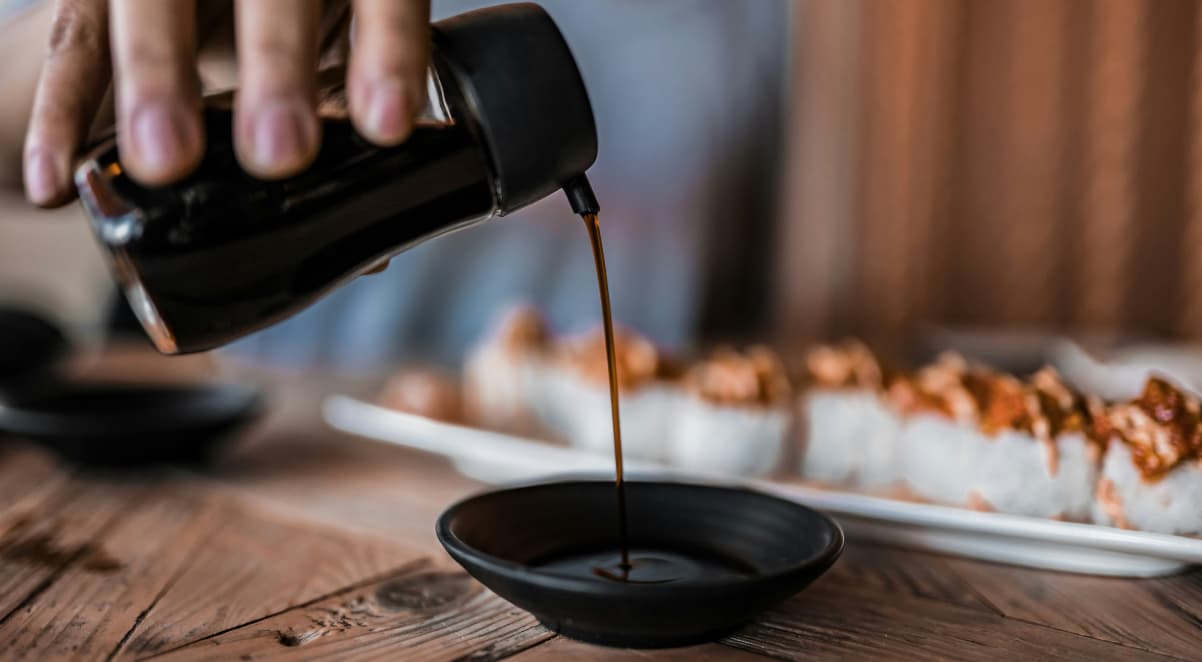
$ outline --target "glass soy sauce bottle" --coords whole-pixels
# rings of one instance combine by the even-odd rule
[[[278,322],[306,308],[329,291],[418,243],[522,208],[575,181],[568,197],[579,207],[579,188],[597,153],[596,131],[589,98],[572,54],[552,19],[535,4],[510,4],[467,13],[434,24],[428,106],[411,137],[399,146],[379,149],[359,137],[339,108],[345,97],[336,86],[327,91],[322,114],[322,147],[313,165],[293,178],[261,182],[242,171],[234,155],[230,105],[212,104],[203,112],[208,146],[199,169],[179,184],[157,188],[142,187],[125,174],[114,140],[105,141],[76,171],[76,184],[98,240],[105,247],[117,279],[137,317],[159,351],[174,354],[209,350]]]

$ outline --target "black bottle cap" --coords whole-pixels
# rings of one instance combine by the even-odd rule
[[[435,51],[458,81],[493,160],[500,214],[509,213],[547,196],[593,165],[597,152],[596,128],[588,95],[574,59],[560,31],[545,10],[533,3],[518,3],[467,13],[433,24]]]

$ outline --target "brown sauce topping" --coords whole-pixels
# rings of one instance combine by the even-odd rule
[[[993,436],[1007,429],[1030,431],[1035,427],[1035,418],[1038,414],[1038,403],[1032,400],[1037,397],[1028,392],[1023,383],[1011,376],[981,372],[967,372],[962,378],[962,382],[978,411],[980,428],[985,434]]]
[[[463,420],[463,407],[459,386],[451,376],[437,369],[431,368],[415,368],[400,371],[389,379],[384,388],[380,400],[381,404],[389,408],[438,420],[455,423]]]
[[[626,329],[614,327],[614,347],[618,384],[621,390],[635,389],[661,379],[671,378],[676,371],[672,362],[666,359],[650,340]],[[559,349],[561,357],[589,381],[599,385],[608,384],[609,370],[604,333],[600,329],[583,336],[565,341]]]
[[[958,355],[949,353],[940,356],[934,363],[925,366],[913,374],[898,376],[889,384],[886,397],[893,407],[904,414],[933,413],[967,423],[975,423],[980,419],[977,402],[969,388],[969,384],[981,388],[970,377],[968,364]]]
[[[1015,430],[1029,434],[1049,444],[1062,433],[1081,432],[1096,442],[1090,409],[1086,400],[1067,386],[1051,367],[1044,368],[1025,381],[966,361],[956,354],[947,354],[912,375],[897,378],[890,385],[887,395],[888,401],[905,415],[926,412],[939,414],[964,423],[976,425],[983,433],[992,436],[1006,430]]]
[[[1117,438],[1129,447],[1133,461],[1145,478],[1158,478],[1185,462],[1202,459],[1202,416],[1198,398],[1178,388],[1163,378],[1153,376],[1149,378],[1141,395],[1133,401],[1112,406],[1107,412],[1104,421],[1096,427],[1109,438]]]
[[[551,336],[548,325],[542,315],[534,307],[522,306],[509,311],[502,320],[497,329],[496,338],[500,345],[512,351],[517,351],[546,348],[549,344]]]
[[[807,351],[804,360],[803,379],[805,383],[825,388],[858,388],[878,390],[884,388],[886,382],[884,372],[878,359],[864,343],[854,340],[846,340],[838,344],[815,346]]]
[[[727,348],[717,350],[707,359],[698,363],[689,370],[685,378],[685,386],[689,392],[706,401],[722,405],[771,407],[787,402],[791,394],[791,388],[782,362],[772,350],[762,346],[756,346],[742,352]]]

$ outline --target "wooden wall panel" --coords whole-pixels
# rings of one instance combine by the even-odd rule
[[[1176,332],[1182,308],[1182,265],[1177,247],[1182,243],[1185,226],[1185,190],[1189,127],[1188,122],[1191,95],[1194,18],[1199,10],[1197,0],[1159,0],[1147,4],[1145,25],[1146,53],[1140,67],[1139,139],[1136,144],[1135,220],[1127,239],[1133,251],[1125,291],[1126,298],[1124,326],[1160,336]]]
[[[1139,136],[1138,125],[1140,79],[1146,47],[1145,5],[1124,0],[1101,0],[1095,4],[1089,34],[1091,65],[1083,74],[1088,83],[1085,92],[1089,100],[1084,119],[1087,135],[1081,175],[1085,183],[1079,243],[1074,255],[1077,266],[1074,283],[1074,323],[1089,329],[1120,326],[1131,251],[1127,241],[1133,233],[1135,221],[1135,154]]]
[[[854,202],[857,216],[858,245],[853,295],[841,301],[858,303],[844,319],[851,322],[850,328],[868,328],[876,344],[892,344],[915,318],[924,316],[932,304],[932,265],[942,264],[942,256],[931,250],[938,242],[938,221],[942,210],[941,183],[946,179],[952,135],[947,132],[955,108],[957,38],[960,30],[961,3],[936,0],[912,6],[901,3],[868,2],[862,14],[862,55],[859,70],[863,85],[860,116],[863,129],[859,144],[858,196]]]
[[[1063,3],[1024,0],[1017,2],[969,4],[964,29],[960,90],[962,104],[947,132],[954,132],[956,143],[955,162],[949,172],[954,205],[944,222],[948,230],[931,250],[946,254],[950,269],[943,280],[932,285],[946,289],[947,306],[932,321],[981,326],[1001,317],[1015,324],[1034,324],[1048,318],[1059,303],[1056,282],[1059,260],[1056,232],[1062,212],[1063,118],[1060,112],[1067,73],[1063,47],[1069,17]]]
[[[794,334],[809,321],[807,335],[855,334],[898,341],[927,325],[1202,336],[1202,239],[1202,89],[1199,4],[1191,0],[1012,0],[1005,2],[965,2],[937,0],[857,0],[851,3],[808,1],[796,48],[800,71],[790,116],[810,140],[793,142],[786,220],[782,279],[784,334]],[[852,169],[849,176],[834,179],[822,163]],[[837,40],[851,21],[857,39]],[[830,89],[851,90],[834,101],[822,94]],[[852,70],[855,81],[831,80]]]
[[[854,265],[855,228],[850,221],[854,179],[858,163],[856,156],[860,77],[856,67],[859,60],[861,0],[830,2],[823,0],[799,0],[794,5],[791,41],[793,50],[788,99],[789,112],[784,134],[786,145],[781,207],[785,221],[780,233],[782,254],[778,260],[777,318],[786,335],[783,343],[792,346],[825,334],[843,324],[836,316],[839,301],[850,297],[847,277]]]
[[[1179,329],[1181,334],[1196,338],[1202,338],[1202,12],[1197,12],[1193,27],[1193,77],[1190,87],[1192,94],[1190,100],[1187,171],[1186,226],[1179,250],[1180,259],[1183,266],[1183,305]]]

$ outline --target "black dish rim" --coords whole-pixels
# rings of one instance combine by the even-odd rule
[[[594,581],[542,571],[531,566],[493,556],[473,547],[451,531],[451,523],[457,513],[477,501],[502,492],[508,493],[557,487],[605,485],[612,488],[614,482],[602,480],[568,480],[536,483],[483,491],[456,502],[441,514],[436,525],[436,534],[439,541],[455,559],[465,558],[487,570],[525,582],[543,589],[577,592],[615,597],[663,595],[666,586],[675,594],[690,592],[708,595],[723,589],[745,589],[750,586],[775,583],[798,573],[823,573],[840,557],[845,545],[845,537],[840,525],[827,515],[807,506],[747,487],[666,480],[627,481],[627,485],[647,485],[715,491],[746,495],[787,504],[817,517],[831,532],[831,541],[816,554],[806,558],[794,560],[782,568],[752,577],[705,579],[676,584],[643,584]]]
[[[253,386],[224,383],[182,384],[154,384],[96,381],[56,381],[36,384],[19,392],[9,392],[0,397],[0,430],[29,436],[76,434],[83,436],[97,436],[120,431],[109,427],[119,422],[125,424],[134,416],[140,420],[135,429],[141,433],[151,428],[166,431],[190,430],[256,415],[264,408],[264,395]],[[114,411],[73,411],[55,407],[63,396],[71,397],[144,400],[160,405],[169,405],[164,409],[121,409]]]

